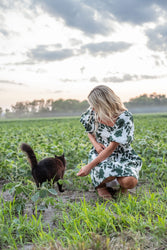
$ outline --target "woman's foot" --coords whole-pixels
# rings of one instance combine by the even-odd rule
[[[112,196],[108,190],[107,187],[100,187],[102,188],[98,188],[96,189],[98,193],[99,197],[100,197],[106,200],[112,200],[113,199]]]

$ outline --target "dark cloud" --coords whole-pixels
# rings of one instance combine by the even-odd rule
[[[127,50],[131,45],[131,44],[123,42],[102,42],[100,43],[90,43],[85,45],[78,49],[62,49],[64,48],[57,49],[57,47],[52,45],[53,46],[40,45],[28,52],[27,55],[29,59],[23,62],[25,64],[31,64],[31,61],[43,61],[47,62],[52,61],[59,61],[64,60],[70,58],[74,56],[78,56],[82,54],[84,54],[88,51],[91,55],[95,56],[99,55],[102,56],[106,56],[112,53],[117,52],[121,52]],[[81,67],[81,72],[83,72],[84,68],[82,69]]]
[[[88,0],[84,0],[85,4],[90,5],[100,13],[104,16],[109,18],[109,17],[116,20],[120,22],[126,22],[137,25],[141,25],[148,22],[152,22],[156,21],[159,16],[162,15],[162,11],[166,10],[167,12],[167,1],[161,0],[123,0],[125,1],[119,0],[114,1],[108,0],[103,1],[99,0],[93,1]]]
[[[88,0],[79,1],[71,0],[46,0],[34,0],[35,5],[40,5],[42,9],[50,14],[56,18],[58,17],[63,19],[67,26],[73,27],[81,30],[86,33],[91,34],[104,34],[112,31],[112,27],[108,25],[111,20],[116,20],[120,22],[127,22],[132,24],[141,25],[148,22],[152,22],[156,21],[161,14],[166,10],[167,12],[167,1],[163,0],[118,0],[114,1],[108,0],[101,1],[101,0],[92,1]],[[97,16],[100,17],[98,20]]]
[[[63,60],[71,57],[75,55],[73,50],[69,49],[50,49],[49,46],[47,46],[39,45],[39,46],[27,53],[27,56],[32,59],[38,61],[52,61]]]
[[[98,0],[94,1],[86,0],[46,0],[2,0],[0,2],[0,8],[5,11],[9,10],[13,9],[18,10],[22,10],[22,13],[25,15],[31,11],[33,18],[36,12],[37,16],[41,13],[41,9],[57,20],[58,19],[63,20],[66,26],[80,30],[89,36],[99,34],[103,35],[110,34],[115,28],[112,24],[112,20],[119,22],[129,23],[133,25],[142,25],[149,22],[152,22],[156,25],[160,17],[164,17],[167,16],[167,0],[111,0]],[[123,51],[129,48],[132,45],[122,42],[110,42],[92,43],[82,46],[83,42],[79,38],[68,41],[73,47],[80,46],[82,50],[75,51],[68,48],[62,48],[60,43],[55,48],[50,50],[47,46],[39,46],[28,53],[29,60],[22,63],[28,64],[35,59],[37,61],[50,61],[63,60],[79,54],[84,54],[86,50],[91,54],[96,56],[97,55],[105,56],[109,53]],[[167,24],[158,26],[153,29],[146,30],[146,34],[148,38],[148,43],[147,45],[150,49],[158,51],[167,51],[167,30],[166,28]],[[1,24],[0,32],[0,36],[2,35],[6,37],[14,35],[13,31],[9,30],[5,26]],[[4,13],[1,18],[2,20],[5,16],[5,12]]]
[[[120,52],[127,50],[131,45],[131,44],[124,42],[103,42],[99,43],[90,43],[83,46],[82,45],[82,49],[88,50],[90,54],[95,55],[95,56],[98,55],[105,56],[109,54],[109,53]]]
[[[13,85],[25,86],[26,85],[22,83],[18,83],[14,81],[6,80],[0,80],[0,84],[4,84],[4,85],[8,84]]]
[[[115,20],[119,22],[125,22],[130,23],[136,25],[141,25],[148,22],[156,22],[161,15],[162,17],[162,13],[167,13],[167,1],[165,0],[112,0],[98,0],[94,1],[86,0],[60,0],[28,0],[30,1],[22,0],[12,0],[4,1],[6,0],[1,0],[0,4],[0,8],[5,9],[17,8],[18,9],[25,9],[30,8],[35,14],[39,6],[40,6],[42,10],[50,15],[56,19],[61,18],[67,26],[78,29],[89,35],[100,34],[107,34],[113,30],[110,21]]]
[[[146,34],[148,38],[148,42],[147,45],[150,49],[156,51],[154,50],[159,51],[165,51],[167,54],[167,23],[163,24],[165,25],[160,25],[153,29],[150,29],[146,31]]]
[[[103,21],[99,21],[96,16],[95,9],[90,6],[90,4],[85,4],[84,1],[64,0],[46,0],[34,0],[34,3],[40,6],[43,10],[47,12],[52,16],[56,18],[62,18],[67,26],[78,29],[90,35],[97,34],[104,34],[110,30],[111,30],[111,26],[110,29],[105,21],[104,23],[104,18],[103,16]],[[101,17],[100,13],[99,14]]]

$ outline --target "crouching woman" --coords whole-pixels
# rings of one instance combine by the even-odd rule
[[[87,165],[83,166],[77,174],[79,176],[85,176],[90,173],[92,182],[97,191],[99,196],[105,199],[113,199],[106,185],[108,182],[115,181],[119,183],[122,193],[127,193],[127,190],[134,188],[137,184],[142,163],[141,159],[132,148],[130,144],[133,139],[134,127],[132,114],[126,109],[120,99],[108,86],[101,85],[94,88],[89,94],[88,99],[90,106],[86,112],[82,114],[80,121],[84,126],[88,134],[89,139],[93,146],[89,154],[89,160]]]

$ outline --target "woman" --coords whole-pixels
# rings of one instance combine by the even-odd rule
[[[91,107],[81,116],[81,122],[88,133],[89,140],[94,145],[89,154],[89,160],[87,165],[82,167],[77,176],[85,176],[91,173],[92,182],[96,189],[99,196],[105,199],[113,199],[107,188],[106,183],[113,181],[115,179],[120,185],[122,193],[127,193],[127,190],[133,188],[137,185],[139,174],[142,164],[140,157],[135,152],[130,145],[133,139],[134,128],[132,115],[124,106],[120,99],[108,86],[101,85],[94,88],[90,93],[88,97],[88,101]]]

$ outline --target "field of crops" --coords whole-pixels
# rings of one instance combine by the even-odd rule
[[[167,144],[167,114],[152,114],[147,115],[134,115],[135,129],[135,139],[132,145],[135,150],[141,157],[143,161],[143,166],[140,175],[140,179],[137,187],[126,196],[121,195],[115,196],[115,200],[105,202],[98,198],[91,184],[90,176],[80,178],[75,175],[81,166],[87,162],[88,153],[91,147],[83,127],[79,122],[79,118],[60,118],[0,121],[0,204],[0,249],[101,249],[167,249]],[[37,189],[30,171],[30,166],[26,157],[20,149],[20,143],[25,142],[32,146],[39,160],[49,156],[60,155],[64,152],[67,163],[67,167],[63,181],[64,193],[59,193],[56,184],[54,187],[45,183],[40,190]]]

